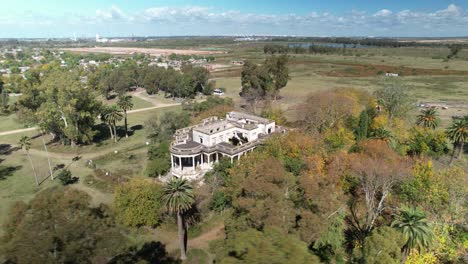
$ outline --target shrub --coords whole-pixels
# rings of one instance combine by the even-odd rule
[[[73,177],[71,171],[67,169],[64,169],[60,171],[57,177],[60,181],[62,185],[67,185],[72,184],[78,181],[78,179],[77,177]]]

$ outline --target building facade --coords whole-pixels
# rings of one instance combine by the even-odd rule
[[[218,162],[221,158],[225,157],[229,158],[232,162],[239,160],[242,156],[254,149],[273,133],[284,133],[284,129],[277,126],[274,121],[253,115],[239,112],[228,112],[225,119],[219,119],[216,117],[212,117],[205,119],[201,123],[191,127],[180,129],[175,132],[175,139],[171,145],[171,162],[172,166],[171,171],[172,176],[181,177],[191,180],[196,180],[201,179],[206,172],[212,169],[214,163]]]

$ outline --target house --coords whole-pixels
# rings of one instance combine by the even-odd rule
[[[219,119],[216,117],[211,117],[203,120],[201,124],[177,130],[174,135],[175,139],[172,143],[170,148],[171,156],[171,172],[170,176],[181,177],[191,180],[198,180],[202,178],[205,173],[213,168],[213,164],[217,163],[223,157],[228,158],[232,162],[239,160],[245,154],[252,151],[274,133],[285,133],[286,129],[276,126],[274,121],[268,119],[245,113],[237,112],[228,112],[225,119]]]

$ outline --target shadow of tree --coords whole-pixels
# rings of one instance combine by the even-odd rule
[[[153,241],[144,244],[138,251],[135,247],[130,248],[127,252],[121,254],[115,257],[108,262],[110,264],[138,263],[151,263],[172,264],[181,263],[181,261],[173,258],[169,256],[165,248],[165,245],[158,241],[158,242]]]
[[[19,148],[18,147],[14,147],[10,144],[0,144],[0,155],[9,155],[13,152],[17,150],[19,150]]]
[[[22,168],[22,166],[0,166],[0,180],[3,180],[10,176],[12,176],[14,172]]]

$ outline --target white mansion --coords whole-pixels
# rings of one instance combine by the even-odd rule
[[[285,132],[283,128],[276,126],[274,121],[264,118],[249,114],[237,112],[228,112],[225,119],[219,119],[216,117],[211,117],[203,120],[202,123],[189,127],[177,130],[175,133],[175,141],[172,142],[171,149],[171,161],[172,165],[171,174],[177,177],[183,177],[192,180],[200,179],[207,171],[211,170],[214,163],[218,161],[223,157],[228,157],[233,162],[240,159],[240,157],[246,153],[251,151],[264,141],[269,135],[275,132]]]

